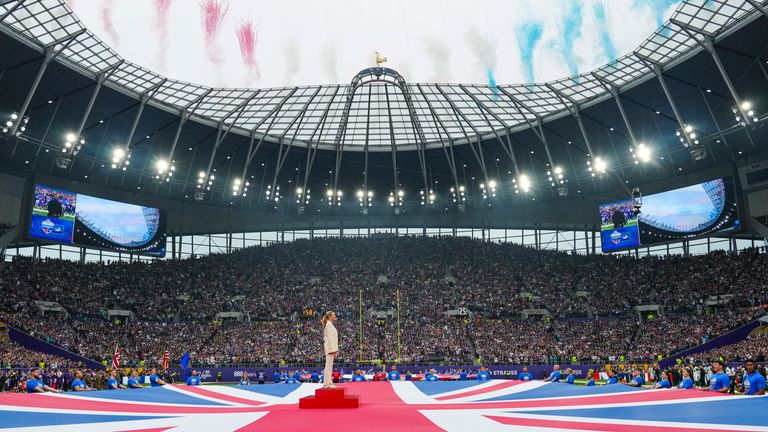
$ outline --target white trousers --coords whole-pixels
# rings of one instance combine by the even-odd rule
[[[325,359],[324,379],[323,382],[324,385],[328,385],[332,382],[332,378],[334,355],[332,354],[326,354]]]

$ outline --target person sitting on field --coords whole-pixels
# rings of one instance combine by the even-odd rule
[[[574,384],[575,382],[575,376],[572,369],[571,368],[567,368],[566,371],[566,377],[565,382],[568,384]]]
[[[633,378],[625,385],[636,387],[641,387],[644,383],[644,381],[639,370],[635,370],[633,373]]]
[[[671,383],[669,379],[669,375],[665,371],[661,373],[661,378],[654,386],[655,389],[667,389],[671,388]]]
[[[354,373],[353,373],[351,381],[354,382],[365,382],[366,380],[365,376],[362,373],[358,368]]]
[[[83,374],[80,370],[75,373],[75,378],[72,382],[71,389],[76,392],[83,391],[92,391],[96,390],[96,389],[87,385],[83,379]]]
[[[137,370],[133,369],[135,370],[131,371],[130,376],[127,382],[127,387],[130,389],[140,389],[144,387],[141,383],[141,379],[139,378]]]

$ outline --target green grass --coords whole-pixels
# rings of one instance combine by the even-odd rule
[[[613,223],[609,223],[605,224],[601,224],[601,231],[604,231],[613,229],[614,227]],[[627,227],[634,226],[638,224],[638,223],[637,219],[633,219],[635,220],[629,221],[623,226]]]
[[[45,217],[48,216],[48,211],[46,210],[33,209],[33,214]],[[66,215],[65,213],[61,219],[69,221],[75,221],[75,217],[71,215]]]

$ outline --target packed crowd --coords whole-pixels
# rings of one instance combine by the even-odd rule
[[[742,362],[748,359],[753,359],[759,362],[764,362],[768,361],[768,332],[762,331],[751,335],[746,339],[739,342],[694,355],[686,360],[690,363],[700,363],[715,360],[719,360],[729,362]]]
[[[48,366],[53,368],[74,366],[75,362],[65,359],[61,357],[30,350],[10,341],[0,342],[0,368],[4,369],[24,367],[25,368],[33,366],[43,367]]]
[[[572,255],[564,252],[539,251],[513,244],[496,244],[465,238],[382,237],[304,240],[193,259],[127,263],[93,264],[16,257],[0,278],[0,318],[38,337],[92,359],[108,361],[118,346],[125,361],[158,364],[165,349],[176,359],[189,350],[200,364],[307,362],[320,360],[321,335],[317,317],[305,316],[305,311],[338,310],[343,360],[390,359],[417,362],[444,362],[481,361],[491,363],[632,358],[653,359],[700,343],[750,319],[768,304],[768,287],[761,278],[768,265],[767,256],[752,249],[738,254],[715,253],[696,257],[641,258]],[[34,300],[57,301],[68,311],[68,318],[40,318]],[[633,306],[658,303],[665,315],[640,322]],[[135,320],[118,324],[106,321],[108,309],[126,309],[135,314]],[[523,309],[545,309],[552,315],[546,319],[520,320]],[[220,312],[240,312],[246,322],[223,322],[215,317]],[[715,312],[705,304],[712,295],[725,299]]]

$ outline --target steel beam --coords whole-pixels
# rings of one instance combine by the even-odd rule
[[[597,81],[601,83],[608,92],[612,95],[621,115],[623,121],[630,137],[631,143],[635,147],[638,143],[628,117],[625,110],[624,105],[621,99],[618,87],[614,83],[594,72],[590,73]]]
[[[558,96],[561,101],[576,120],[588,151],[591,159],[596,156],[593,150],[590,139],[580,114],[581,108],[575,100],[549,84],[546,84],[547,88]],[[571,102],[572,106],[569,106],[567,102]]]
[[[766,7],[756,0],[744,0],[748,3],[757,9],[764,17],[768,18],[768,10]]]
[[[12,1],[8,1],[0,3],[0,7],[5,6],[15,1],[17,3],[10,7],[8,11],[1,16],[0,17],[0,23],[4,22],[5,19],[9,16],[13,14],[26,0],[10,0]]]
[[[458,85],[478,106],[481,110],[484,119],[495,136],[510,159],[517,175],[518,175],[519,171],[517,160],[514,154],[514,151],[509,140],[509,126],[495,113],[487,107],[463,85]],[[491,124],[486,114],[486,112],[492,116],[495,120],[501,124],[505,131],[505,135],[507,139],[506,145],[501,139],[495,128]],[[547,152],[549,154],[548,149]]]
[[[690,139],[689,135],[683,130],[686,124],[681,115],[668,87],[663,75],[663,72],[660,66],[651,59],[637,52],[633,53],[644,62],[646,65],[656,76],[661,86],[667,100],[670,105],[679,127],[682,131],[682,135],[689,147],[694,147],[694,146]]]
[[[442,148],[452,174],[457,194],[459,186],[457,172],[455,164],[455,158],[453,150],[453,142],[448,131],[443,124],[423,90],[420,84],[415,85],[424,98],[433,120],[438,127],[436,128],[441,144]],[[442,136],[441,129],[445,132],[449,146],[450,152],[445,147],[445,141]]]
[[[281,141],[278,156],[277,164],[272,185],[273,190],[275,188],[278,176],[282,168],[290,150],[301,127],[301,126],[298,126],[295,131],[283,155],[283,144]],[[315,97],[318,95],[322,87],[318,86],[316,90],[305,104],[299,113],[289,124],[286,128],[287,132],[298,120],[300,125],[303,123],[304,116]]]
[[[303,190],[306,196],[306,191],[309,178],[313,165],[315,157],[319,148],[320,141],[319,137],[315,143],[314,150],[312,148],[312,141],[319,129],[321,137],[324,130],[330,109],[339,91],[340,86],[336,86],[334,92],[327,105],[321,118],[307,142],[308,142],[307,166],[306,167],[303,185]]]
[[[435,85],[435,86],[451,107],[458,124],[467,142],[467,143],[480,166],[484,177],[485,182],[488,182],[488,177],[485,162],[480,143],[480,139],[481,135],[478,130],[474,128],[471,122],[470,123],[445,93],[439,85]],[[478,148],[475,150],[474,146],[465,129],[462,122],[462,118],[466,122],[476,135]]]

